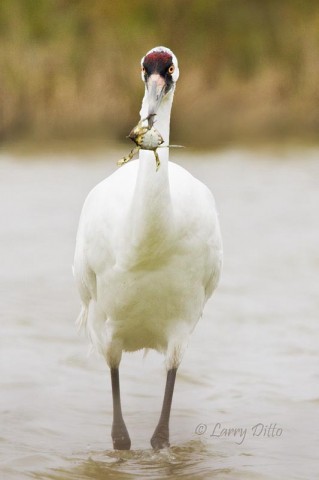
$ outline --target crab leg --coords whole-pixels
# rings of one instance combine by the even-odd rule
[[[158,154],[156,150],[154,150],[154,153],[156,161],[156,170],[157,172],[160,167],[160,160]]]
[[[129,154],[125,157],[121,159],[117,162],[118,166],[121,166],[130,161],[134,156],[140,149],[140,147],[138,146],[136,147],[134,147]]]

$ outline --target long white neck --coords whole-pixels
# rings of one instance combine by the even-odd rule
[[[170,230],[172,215],[172,210],[168,172],[169,148],[159,148],[157,151],[161,165],[157,172],[156,169],[155,157],[153,151],[140,150],[138,173],[132,202],[129,214],[129,218],[132,242],[140,252],[146,256],[161,248],[161,245]],[[163,98],[155,119],[154,126],[160,133],[164,140],[164,145],[169,145],[170,116],[173,99],[173,91]],[[148,115],[148,94],[146,90],[145,93],[140,113],[141,119],[145,119]]]
[[[157,113],[154,119],[154,126],[161,134],[164,140],[164,145],[168,144],[169,140],[170,122],[170,118],[172,105],[173,101],[174,91],[173,89],[163,98]],[[140,116],[141,120],[146,119],[149,113],[149,105],[148,92],[146,88],[140,112]]]

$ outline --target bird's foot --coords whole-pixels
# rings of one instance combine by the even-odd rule
[[[114,424],[113,422],[112,429],[112,433],[111,433],[113,444],[113,448],[116,450],[129,450],[131,446],[131,441],[126,427],[124,423],[119,424],[119,423]]]
[[[158,425],[155,430],[150,442],[154,450],[157,450],[165,448],[170,446],[169,439],[169,431],[168,426],[164,425]]]

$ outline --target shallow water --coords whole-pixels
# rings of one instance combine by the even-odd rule
[[[111,159],[102,153],[89,156],[50,156],[24,159],[2,154],[0,158],[0,292],[1,296],[0,385],[1,390],[0,469],[2,479],[125,479],[154,478],[275,480],[280,479],[318,479],[319,423],[318,283],[319,261],[319,149],[255,153],[235,150],[203,155],[174,153],[174,159],[190,170],[213,189],[218,204],[224,241],[225,261],[220,287],[208,304],[203,318],[198,325],[179,371],[174,397],[171,426],[171,448],[158,453],[152,452],[149,442],[159,415],[165,379],[163,357],[151,351],[144,361],[141,352],[124,355],[121,367],[121,384],[124,414],[131,437],[133,451],[113,453],[110,436],[111,418],[111,398],[109,374],[103,360],[96,356],[87,357],[87,341],[76,334],[74,323],[79,307],[71,270],[75,234],[81,206],[89,189],[116,168],[115,162],[124,152],[114,152]]]

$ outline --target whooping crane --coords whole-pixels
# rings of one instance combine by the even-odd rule
[[[154,450],[169,446],[169,420],[176,373],[192,331],[202,314],[205,303],[216,287],[219,279],[222,261],[222,245],[219,224],[212,194],[206,186],[181,167],[169,161],[169,148],[159,148],[160,168],[156,171],[153,151],[140,150],[139,158],[120,168],[96,186],[89,194],[84,204],[77,233],[74,266],[74,273],[82,304],[78,322],[85,327],[93,345],[104,357],[110,369],[112,389],[113,409],[112,440],[115,449],[130,449],[131,441],[122,415],[120,396],[119,367],[123,351],[131,352],[141,349],[154,349],[165,354],[167,373],[166,385],[160,418],[151,440]],[[169,144],[170,115],[176,83],[179,75],[178,61],[172,51],[164,47],[156,47],[148,52],[141,60],[141,76],[146,88],[140,113],[141,119],[154,119],[154,124],[164,139],[164,146]]]

